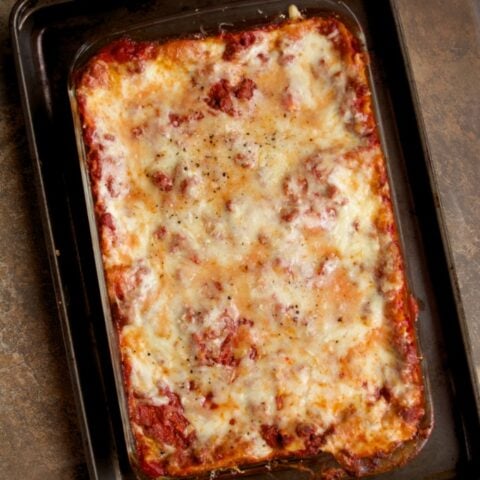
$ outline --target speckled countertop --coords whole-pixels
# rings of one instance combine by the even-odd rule
[[[2,174],[0,178],[0,283],[0,479],[45,480],[88,478],[56,312],[33,185],[33,179],[9,40],[8,15],[15,0],[3,0],[0,4],[0,158]],[[480,104],[479,99],[480,63],[480,2],[472,0],[394,0],[405,37],[427,137],[435,180],[439,188],[439,200],[449,242],[454,282],[468,327],[464,334],[469,338],[477,374],[480,380],[480,196]]]

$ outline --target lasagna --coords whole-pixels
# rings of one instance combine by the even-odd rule
[[[415,335],[416,304],[408,290],[385,165],[374,117],[367,75],[367,59],[359,40],[334,16],[302,18],[294,8],[291,17],[278,23],[238,32],[160,42],[114,41],[95,54],[75,76],[75,96],[81,123],[111,313],[116,327],[131,429],[135,442],[135,461],[143,474],[151,477],[196,475],[281,459],[304,459],[324,454],[338,463],[325,474],[325,478],[339,478],[345,473],[359,476],[377,471],[384,460],[426,436],[424,390]]]

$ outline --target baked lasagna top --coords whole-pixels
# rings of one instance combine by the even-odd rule
[[[117,326],[130,419],[140,468],[147,476],[179,476],[280,458],[303,458],[323,452],[330,453],[351,474],[374,472],[378,462],[423,434],[424,396],[414,329],[417,308],[409,293],[393,214],[386,169],[374,119],[364,53],[353,35],[338,18],[294,18],[283,23],[210,37],[170,40],[162,44],[119,40],[99,51],[76,77],[76,98],[81,119],[111,312]]]

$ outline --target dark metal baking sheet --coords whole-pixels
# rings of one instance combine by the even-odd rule
[[[12,12],[11,25],[22,99],[37,179],[37,187],[64,338],[84,436],[86,452],[92,478],[132,479],[121,434],[121,426],[106,338],[99,293],[67,94],[67,75],[77,50],[90,40],[152,17],[159,17],[218,3],[210,0],[149,1],[37,0],[20,0]],[[476,478],[480,475],[480,430],[466,352],[462,339],[435,208],[435,193],[428,181],[428,159],[422,147],[421,134],[415,115],[415,99],[408,81],[392,7],[387,0],[367,1],[344,1],[363,22],[372,58],[372,69],[380,88],[377,92],[389,152],[389,164],[413,290],[421,302],[419,330],[434,406],[435,426],[430,439],[420,455],[406,466],[377,478],[405,480],[425,479]],[[302,473],[275,473],[278,478],[302,478]]]

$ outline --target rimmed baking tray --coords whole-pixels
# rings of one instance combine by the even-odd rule
[[[160,1],[136,2],[47,1],[21,0],[13,9],[11,25],[23,103],[37,178],[38,192],[66,347],[83,430],[91,478],[132,478],[123,438],[112,366],[108,355],[107,334],[102,316],[102,305],[90,236],[67,93],[68,72],[79,48],[94,39],[104,37],[150,18],[158,19],[185,10],[218,3],[210,1],[180,1],[174,4]],[[435,197],[428,179],[427,161],[421,144],[421,135],[415,115],[415,101],[408,81],[392,6],[385,0],[374,2],[354,0],[334,3],[351,10],[364,29],[370,53],[378,103],[381,107],[382,124],[394,194],[403,237],[412,287],[422,306],[419,324],[419,332],[430,384],[436,424],[429,441],[418,457],[405,467],[377,477],[393,479],[477,478],[479,456],[479,422],[465,348],[462,341],[438,223],[435,214]],[[304,478],[305,473],[274,473],[277,478]],[[278,2],[279,11],[285,11],[285,2]],[[263,2],[250,2],[258,6],[261,16]]]

